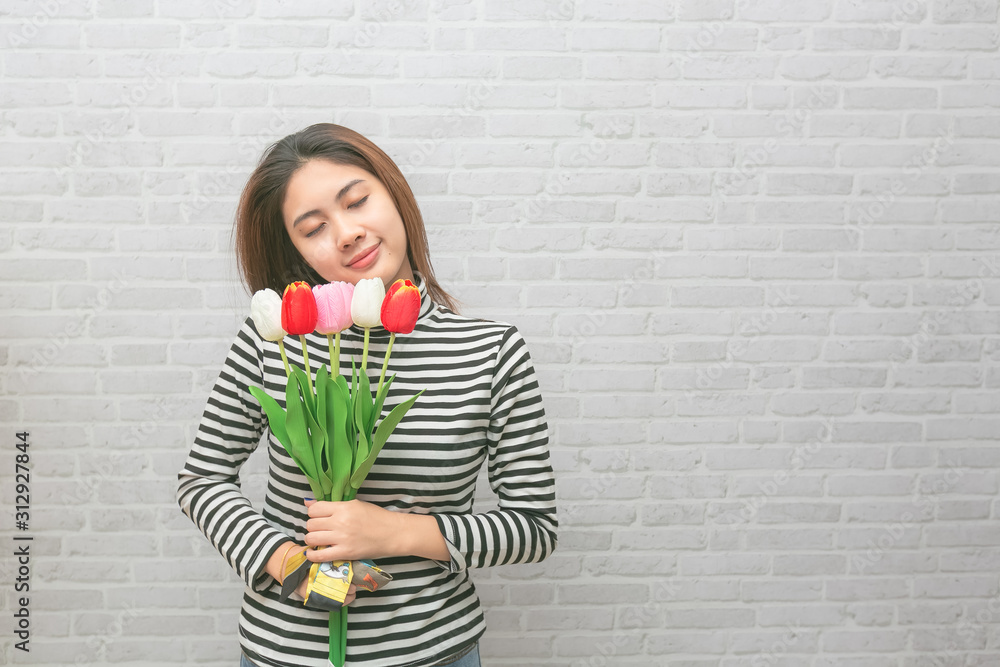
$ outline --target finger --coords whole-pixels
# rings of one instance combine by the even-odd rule
[[[355,594],[357,590],[357,585],[353,584],[352,583],[349,587],[348,592],[350,594]]]
[[[341,560],[349,560],[344,558],[339,548],[334,546],[317,549],[311,549],[306,552],[307,556],[307,559],[313,562],[323,562]]]
[[[307,519],[305,527],[307,532],[319,532],[328,530],[332,527],[337,526],[340,522],[333,517],[325,516]]]
[[[308,503],[308,516],[315,517],[330,516],[331,512],[334,508],[334,503],[327,501],[313,501],[312,503]]]
[[[307,532],[303,539],[304,543],[311,547],[327,547],[336,544],[338,540],[333,532],[320,530],[316,531]]]

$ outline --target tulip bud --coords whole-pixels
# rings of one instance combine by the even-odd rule
[[[351,304],[351,314],[353,322],[360,327],[367,328],[380,326],[381,322],[380,317],[381,305],[385,295],[385,288],[382,279],[378,277],[359,280],[354,289]]]
[[[311,289],[308,284],[302,281],[298,281],[290,284],[286,287],[283,295],[281,319],[282,326],[290,335],[301,335],[314,332],[317,321],[317,309],[316,302]]]
[[[264,289],[256,292],[252,297],[250,305],[251,317],[260,336],[264,339],[270,341],[278,341],[283,339],[287,332],[282,326],[282,298],[274,290]]]
[[[404,279],[399,279],[391,285],[381,305],[381,320],[385,329],[393,333],[408,334],[413,331],[420,311],[420,295],[419,290],[411,281]]]
[[[318,334],[333,334],[338,333],[350,327],[353,321],[351,314],[352,299],[355,287],[350,282],[336,281],[327,284],[314,286],[312,289],[316,302],[318,318],[315,329]]]

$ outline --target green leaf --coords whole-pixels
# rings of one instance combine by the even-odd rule
[[[322,486],[327,492],[328,497],[333,485],[334,477],[328,454],[330,447],[330,437],[327,419],[327,404],[326,395],[329,390],[329,376],[324,363],[317,372],[314,385],[316,392],[316,419],[318,426],[323,432],[324,436],[315,452],[321,475]]]
[[[303,454],[308,452],[303,450],[303,445],[307,446],[311,452],[311,444],[309,440],[304,411],[297,378],[293,375],[289,378],[286,388],[286,426],[291,447],[289,453],[305,474],[309,477],[315,478],[316,474],[314,462],[311,456],[304,459]]]
[[[330,474],[324,453],[326,446],[326,425],[317,421],[315,416],[306,411],[306,419],[308,426],[311,452],[317,471],[317,478],[323,490],[322,499],[326,499],[329,495],[332,486]],[[303,393],[308,394],[307,388]]]
[[[372,423],[373,405],[369,380],[366,373],[359,369],[358,385],[354,401],[354,410],[353,419],[356,432],[357,445],[352,470],[356,470],[367,457],[370,450],[371,437],[373,432]]]
[[[370,425],[370,431],[374,431],[374,422],[380,417],[383,404],[395,375],[393,373],[383,384],[377,395],[375,405],[373,409],[373,415],[372,422]]]
[[[328,470],[322,470],[319,475],[319,485],[322,491],[322,495],[316,500],[329,501],[333,500],[332,494],[333,481]]]
[[[350,389],[347,384],[347,380],[341,375],[336,375],[335,380],[336,384],[340,385],[343,390],[346,396],[350,396]]]
[[[349,427],[350,436],[349,440],[352,450],[352,472],[357,459],[357,446],[355,412],[355,407],[357,403],[358,391],[358,375],[354,360],[352,358],[352,374],[350,398]]]
[[[348,406],[352,405],[351,400],[351,391],[344,376],[336,376],[336,383],[340,388],[346,401]],[[353,422],[350,418],[346,420],[346,425],[348,437],[348,443],[353,442]],[[348,416],[350,413],[348,410]]]
[[[422,390],[415,395],[393,408],[378,426],[373,439],[371,450],[366,459],[357,468],[351,478],[351,485],[355,490],[360,487],[370,470],[374,462],[389,436],[406,413],[412,406],[416,400],[425,390]]]
[[[258,401],[264,410],[268,420],[268,424],[275,437],[285,448],[287,452],[290,447],[289,436],[286,427],[286,416],[285,412],[276,401],[261,388],[257,387],[250,387],[249,391]]]
[[[374,431],[371,418],[373,406],[370,383],[366,372],[360,372],[360,380],[358,401],[361,405],[361,420],[357,423],[359,430],[363,430],[366,435],[366,442]]]
[[[351,388],[351,394],[352,400],[356,393],[356,389],[358,381],[358,375],[356,366],[354,361],[352,358],[351,365],[352,369]]]
[[[352,464],[352,451],[348,437],[347,428],[350,406],[349,398],[344,389],[347,383],[330,382],[326,395],[328,405],[327,410],[328,419],[327,446],[332,483],[332,495],[331,500],[338,501],[343,499],[344,490],[348,487]]]
[[[368,435],[371,433],[367,429],[364,416],[364,407],[369,398],[363,395],[359,395],[355,401],[354,412],[353,416],[356,428],[357,439],[356,448],[352,470],[356,470],[361,463],[367,456],[369,449],[369,444]]]
[[[348,472],[353,471],[353,465],[355,453],[356,435],[356,430],[353,417],[353,394],[347,383],[347,379],[342,376],[337,376],[337,383],[341,388],[343,394],[346,400],[345,425],[344,431],[346,435],[345,442],[350,454],[351,466]]]
[[[301,393],[303,397],[308,413],[316,420],[316,400],[314,395],[309,389],[310,385],[307,377],[304,371],[296,366],[292,365],[291,368],[293,376],[297,378],[301,389]]]
[[[325,426],[327,423],[326,413],[327,409],[326,396],[329,384],[329,375],[325,364],[323,364],[317,373],[314,386],[316,391],[316,418],[318,423]]]
[[[316,467],[312,444],[306,423],[306,411],[302,394],[297,376],[293,374],[289,379],[286,389],[286,425],[289,438],[289,454],[309,481],[311,488],[318,499],[322,498],[325,494],[319,478],[319,472]]]

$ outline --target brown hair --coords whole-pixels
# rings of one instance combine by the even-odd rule
[[[457,313],[457,300],[444,291],[436,279],[431,265],[425,227],[413,193],[401,172],[392,159],[366,137],[345,127],[330,123],[318,123],[285,137],[268,147],[249,179],[241,195],[234,225],[236,258],[245,283],[252,293],[268,287],[281,294],[288,283],[300,280],[316,286],[328,282],[303,259],[287,234],[281,209],[288,183],[295,171],[312,159],[322,159],[363,169],[379,180],[391,195],[402,220],[407,238],[407,255],[411,268],[423,275],[428,293],[434,301]]]

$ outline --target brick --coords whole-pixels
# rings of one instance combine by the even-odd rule
[[[754,2],[743,2],[742,12],[738,15],[743,19],[751,21],[787,21],[796,8],[804,9],[787,0],[758,0]],[[806,10],[799,13],[791,20],[804,21],[821,21],[830,17],[833,9],[833,3],[824,0],[813,4]]]
[[[931,50],[935,51],[946,50],[995,49],[1000,41],[1000,37],[994,28],[970,26],[936,26],[934,27],[914,28],[909,32],[910,48],[917,50]],[[993,14],[996,11],[994,4]]]
[[[848,652],[852,653],[867,652],[898,652],[904,650],[907,645],[907,633],[902,630],[894,630],[881,628],[876,630],[834,630],[824,634],[821,644],[824,650],[832,652]]]
[[[706,654],[722,654],[725,650],[726,634],[721,631],[684,631],[660,631],[647,635],[647,652],[651,655],[674,655],[687,653]]]
[[[895,50],[899,48],[901,35],[900,31],[854,26],[850,28],[828,27],[819,27],[814,30],[813,35],[815,47],[818,51],[838,51],[851,50],[864,51]]]
[[[569,50],[608,51],[658,51],[660,40],[660,28],[656,26],[643,26],[639,24],[634,24],[626,27],[608,26],[581,27],[573,30],[569,35]]]

